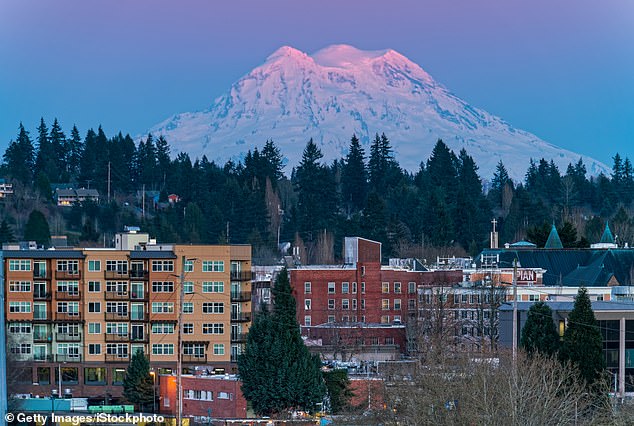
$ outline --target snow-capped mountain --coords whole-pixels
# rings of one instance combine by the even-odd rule
[[[419,66],[394,50],[363,51],[347,45],[334,45],[309,55],[291,47],[282,47],[267,58],[266,62],[237,81],[226,94],[216,99],[211,107],[203,111],[180,113],[151,128],[148,132],[164,135],[175,150],[188,152],[193,158],[206,155],[208,159],[222,163],[230,158],[239,159],[249,150],[263,146],[267,139],[274,140],[292,167],[298,164],[307,141],[311,138],[320,146],[326,162],[346,155],[351,135],[356,134],[369,153],[369,146],[376,133],[385,133],[392,142],[396,158],[404,169],[415,171],[429,156],[436,141],[440,138],[457,153],[463,146],[476,161],[482,178],[490,179],[500,158],[515,181],[522,180],[530,159],[553,159],[563,173],[568,164],[582,158],[590,174],[609,171],[607,167],[598,161],[552,145],[527,132],[514,128],[503,120],[465,102],[436,81]]]

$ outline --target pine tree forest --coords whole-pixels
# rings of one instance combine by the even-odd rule
[[[558,228],[564,247],[583,247],[599,240],[607,219],[620,244],[633,241],[634,169],[630,160],[615,153],[612,174],[589,177],[582,159],[562,171],[549,159],[530,159],[523,182],[512,182],[504,164],[500,161],[493,176],[479,176],[477,163],[464,149],[455,154],[439,139],[428,159],[421,158],[419,170],[410,173],[400,167],[387,134],[377,134],[366,152],[356,136],[352,135],[347,156],[326,164],[319,146],[311,140],[307,141],[300,164],[290,170],[285,167],[283,152],[270,140],[248,152],[241,161],[221,164],[174,151],[166,139],[149,135],[137,143],[127,134],[106,135],[102,128],[86,130],[84,137],[75,126],[66,134],[56,119],[49,126],[43,119],[32,134],[20,123],[15,140],[11,140],[2,158],[0,177],[14,184],[14,195],[0,200],[3,242],[32,235],[29,218],[33,211],[43,212],[52,236],[67,235],[69,245],[112,246],[113,236],[127,225],[139,226],[161,242],[253,244],[254,262],[267,263],[278,257],[278,243],[290,242],[305,248],[305,262],[339,263],[343,236],[359,236],[383,242],[383,257],[414,257],[434,259],[436,255],[476,255],[487,243],[493,217],[498,219],[501,243],[527,240],[543,246],[553,222]],[[100,201],[58,207],[53,198],[56,187],[91,188],[99,190]]]

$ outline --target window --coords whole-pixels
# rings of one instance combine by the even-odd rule
[[[155,272],[173,272],[174,270],[174,262],[171,260],[152,260],[152,271]]]
[[[194,307],[193,302],[184,302],[183,305],[183,313],[186,314],[193,314],[194,310]]]
[[[15,344],[11,344],[9,347],[9,351],[11,354],[20,355],[26,355],[31,354],[32,350],[32,347],[30,343],[17,343]]]
[[[101,323],[88,323],[88,333],[91,334],[101,334]]]
[[[401,299],[395,299],[394,301],[394,305],[393,309],[396,310],[401,310]]]
[[[185,260],[184,268],[184,272],[193,272],[194,270],[194,261],[192,260]]]
[[[115,272],[119,274],[127,274],[128,268],[128,262],[125,260],[106,260],[106,271]]]
[[[224,313],[224,303],[220,302],[204,302],[202,306],[202,309],[203,313],[221,314]]]
[[[304,293],[307,294],[311,294],[311,286],[312,286],[311,282],[305,282],[304,285]]]
[[[342,310],[349,310],[349,299],[342,299]]]
[[[193,323],[184,323],[183,326],[183,334],[194,334],[194,327]]]
[[[382,293],[384,294],[388,294],[389,292],[389,282],[382,282]]]
[[[308,315],[304,317],[304,325],[307,326],[311,326],[311,317],[312,316]]]
[[[304,302],[304,309],[307,310],[311,310],[311,299],[305,299]]]
[[[9,302],[9,312],[14,313],[30,313],[31,311],[31,303],[29,302]]]
[[[357,309],[357,299],[352,299],[352,309],[355,310]]]
[[[335,283],[333,282],[329,282],[328,285],[328,294],[335,294]]]
[[[88,346],[90,356],[91,355],[100,355],[101,353],[101,344],[89,344]]]
[[[194,286],[193,282],[189,281],[183,283],[183,289],[184,293],[189,294],[194,293]]]
[[[15,334],[30,334],[31,332],[31,324],[27,323],[9,323],[9,332]]]
[[[348,294],[349,292],[349,282],[342,282],[342,294]]]
[[[79,285],[78,281],[58,281],[57,284],[57,291],[60,292],[65,292],[69,294],[70,295],[79,295]]]
[[[411,294],[415,294],[416,290],[416,283],[414,282],[409,282],[408,285],[408,293]]]
[[[388,299],[382,299],[382,305],[381,303],[382,309],[383,310],[389,310],[390,308],[390,300]]]
[[[388,315],[384,315],[386,316],[381,316],[381,324],[389,324],[390,320],[390,316]]]
[[[174,282],[170,281],[165,282],[159,281],[153,281],[152,284],[152,292],[156,293],[173,292],[174,290]]]
[[[45,302],[37,303],[39,302],[34,302],[33,307],[33,318],[36,319],[46,319],[47,317],[46,303]]]
[[[343,316],[342,317],[342,322],[346,323],[349,322],[349,316],[345,315]]]
[[[224,272],[224,261],[212,260],[206,260],[202,262],[202,271],[205,272]]]
[[[202,326],[202,333],[205,334],[224,334],[224,324],[222,323],[203,323]]]
[[[401,316],[399,315],[395,315],[393,318],[393,322],[396,323],[400,323],[401,321]]]
[[[535,302],[539,301],[539,295],[535,294],[529,294],[529,301],[531,302]]]
[[[100,283],[99,281],[89,281],[88,284],[88,291],[91,292],[101,292],[101,288]]]
[[[80,358],[80,348],[79,344],[75,343],[58,343],[57,348],[57,355],[65,355],[71,358]]]
[[[122,336],[127,336],[128,334],[128,323],[120,323],[108,322],[110,323],[106,323],[106,334],[114,334]]]
[[[399,282],[394,282],[394,293],[397,294],[401,294],[401,283]]]
[[[124,317],[128,315],[128,306],[127,302],[106,302],[106,312],[109,313],[115,313],[119,315]]]
[[[173,355],[174,353],[174,344],[169,344],[163,343],[165,344],[152,344],[152,354],[155,355]]]
[[[602,301],[604,300],[604,296],[602,295],[598,295],[596,300],[598,301]]]
[[[224,355],[225,353],[225,348],[224,344],[214,344],[213,347],[213,354],[216,355]]]
[[[361,266],[361,276],[365,276],[366,271],[366,267],[365,266]]]
[[[328,317],[327,322],[330,323],[334,323],[335,321],[335,316],[333,315],[328,315]]]
[[[385,337],[385,345],[394,345],[394,338],[392,337]]]
[[[365,282],[361,282],[361,293],[364,294],[365,294],[366,287]]]
[[[361,309],[364,310],[365,310],[365,299],[361,299]]]
[[[357,282],[352,282],[352,293],[355,294],[357,293]]]
[[[334,310],[335,308],[335,299],[328,299],[328,309],[330,310]]]
[[[88,271],[91,272],[99,272],[101,269],[101,264],[100,260],[89,260],[88,263]]]
[[[174,303],[172,302],[152,302],[152,313],[173,313],[174,311]]]
[[[31,264],[30,260],[20,259],[18,260],[9,260],[9,270],[12,271],[30,271],[31,269]]]
[[[408,309],[411,310],[415,310],[415,300],[413,299],[409,299],[408,302]]]
[[[202,283],[203,291],[203,293],[223,293],[224,291],[224,282],[220,281],[218,281],[208,282],[206,281]]]
[[[88,305],[88,312],[91,313],[100,313],[101,311],[101,303],[99,302],[89,302]]]
[[[152,334],[174,334],[175,327],[175,323],[153,323],[152,326]]]
[[[29,281],[10,281],[9,284],[9,291],[12,292],[30,292],[31,290],[31,282]]]
[[[72,274],[78,274],[79,266],[79,261],[77,260],[58,260],[57,263],[57,271],[64,271],[68,272]]]

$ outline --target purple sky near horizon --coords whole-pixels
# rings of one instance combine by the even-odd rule
[[[41,117],[50,125],[56,116],[67,134],[75,123],[83,136],[88,128],[102,125],[108,136],[120,131],[136,136],[175,113],[204,109],[235,82],[283,44],[311,53],[336,42],[370,50],[392,48],[410,58],[458,96],[555,145],[595,157],[611,166],[613,153],[634,157],[634,2],[627,0],[533,0],[529,2],[502,0],[397,0],[389,2],[372,0],[333,1],[283,0],[256,1],[154,0],[57,0],[53,2],[26,0],[4,0],[0,7],[0,151],[16,136],[20,120],[33,135]]]

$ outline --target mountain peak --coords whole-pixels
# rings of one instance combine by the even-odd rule
[[[277,49],[277,50],[267,57],[266,62],[271,62],[277,59],[287,57],[300,59],[302,60],[308,58],[307,54],[293,47],[289,46],[283,46]]]
[[[357,64],[370,61],[386,54],[388,50],[365,51],[346,44],[338,44],[329,46],[318,51],[311,55],[315,62],[319,65],[327,67],[338,67],[345,68]]]

